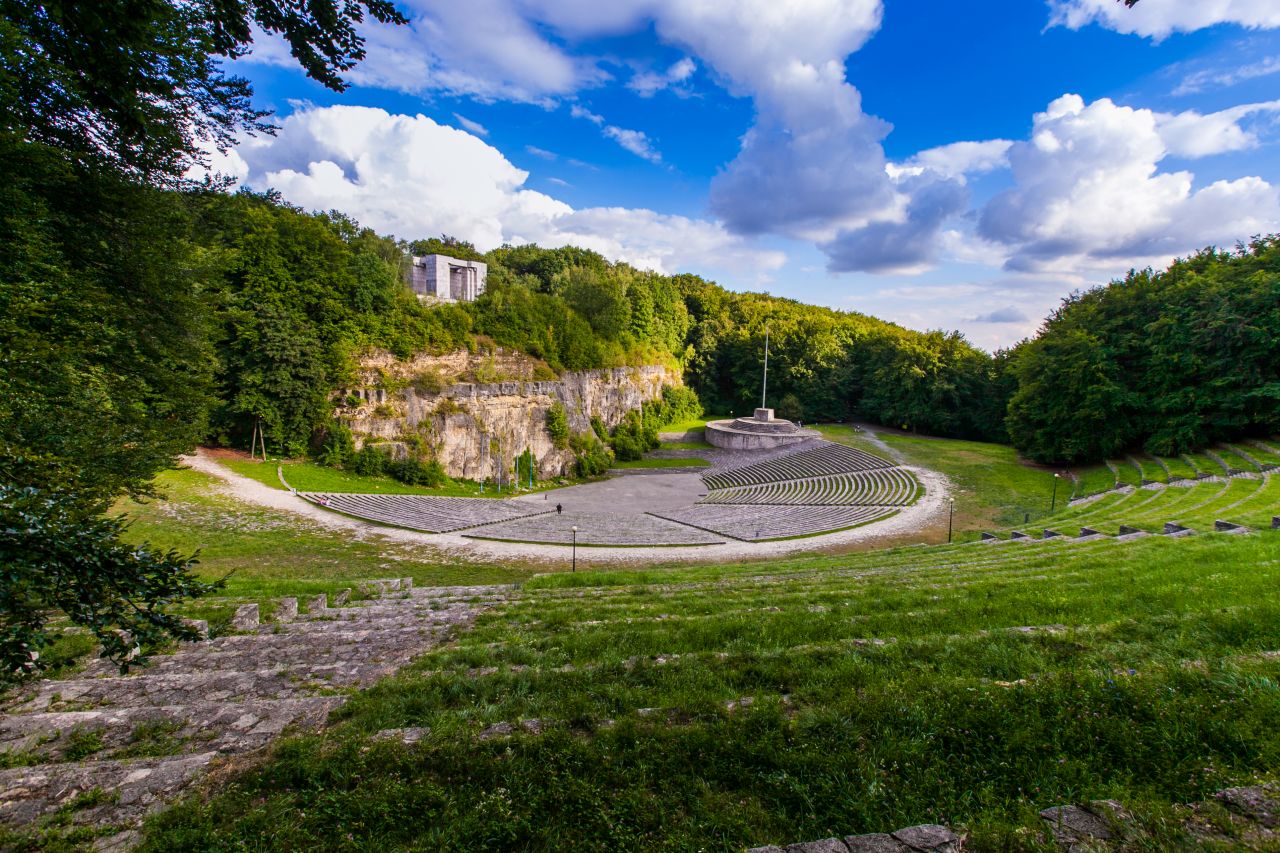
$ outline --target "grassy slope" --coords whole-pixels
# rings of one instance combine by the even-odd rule
[[[778,564],[552,576],[532,582],[521,599],[484,616],[473,631],[351,702],[334,731],[281,743],[267,764],[152,821],[149,850],[244,846],[279,850],[341,845],[382,849],[519,850],[723,850],[939,821],[968,828],[973,849],[1030,849],[1037,808],[1108,796],[1123,800],[1155,836],[1152,849],[1168,849],[1180,842],[1169,804],[1201,798],[1221,786],[1274,773],[1280,762],[1280,660],[1259,653],[1280,648],[1278,534],[1251,537],[920,549],[789,560]],[[483,741],[475,737],[487,724],[541,719],[546,733]],[[368,739],[381,728],[428,725],[431,736],[413,748]],[[754,700],[747,708],[726,709],[744,696]]]
[[[181,470],[164,473],[157,483],[167,499],[140,504],[122,501],[115,509],[127,513],[132,521],[128,536],[131,541],[146,541],[187,554],[200,550],[199,574],[209,579],[229,575],[227,595],[238,597],[266,597],[334,592],[364,578],[413,576],[419,584],[509,583],[528,576],[533,570],[525,565],[480,564],[449,559],[436,550],[372,536],[360,540],[350,531],[328,529],[292,514],[248,506],[218,493],[218,480],[200,472]]]
[[[915,436],[882,430],[876,436],[912,464],[944,473],[955,486],[955,526],[957,531],[975,531],[1021,525],[1028,514],[1033,521],[1050,513],[1054,488],[1053,471],[1021,462],[1016,452],[1008,446],[989,443]],[[1062,506],[1070,496],[1070,481],[1062,481],[1057,488],[1057,506]],[[864,448],[883,456],[883,451],[869,447]]]
[[[509,491],[496,493],[491,482],[482,490],[480,484],[471,481],[455,480],[438,487],[414,486],[401,483],[389,477],[376,477],[364,476],[308,462],[292,460],[263,462],[233,457],[220,457],[218,462],[233,471],[276,489],[284,489],[277,473],[277,465],[281,465],[286,480],[291,487],[303,492],[400,494],[473,497],[500,497],[508,495]],[[556,481],[535,482],[532,492],[556,487]]]

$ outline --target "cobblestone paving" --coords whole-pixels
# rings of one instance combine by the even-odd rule
[[[136,838],[136,826],[224,757],[258,749],[285,732],[324,726],[330,712],[347,700],[337,690],[364,687],[389,674],[453,632],[470,625],[478,613],[506,595],[505,589],[492,587],[412,588],[412,579],[376,582],[380,596],[339,608],[313,598],[310,612],[295,619],[296,600],[286,598],[276,612],[289,620],[257,626],[255,605],[239,619],[249,631],[182,646],[173,654],[156,656],[151,665],[124,676],[104,661],[95,662],[71,679],[39,681],[7,699],[0,708],[0,753],[12,769],[0,771],[0,821],[33,832],[51,823],[95,828],[104,849],[126,849]]]

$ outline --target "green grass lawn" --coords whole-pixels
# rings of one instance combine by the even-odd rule
[[[662,441],[659,448],[661,450],[707,450],[713,447],[710,443],[702,440],[694,441]]]
[[[1147,482],[1162,483],[1167,483],[1169,476],[1165,467],[1160,461],[1154,457],[1144,454],[1131,456],[1130,461],[1138,467],[1142,479]]]
[[[1084,497],[1113,489],[1116,485],[1115,476],[1111,469],[1104,465],[1091,465],[1071,469],[1071,473],[1075,478],[1075,490],[1072,497]]]
[[[1259,468],[1247,459],[1236,453],[1224,446],[1218,446],[1213,449],[1213,453],[1225,462],[1230,469],[1240,472],[1258,472]]]
[[[704,459],[692,457],[679,457],[677,458],[643,458],[639,460],[625,461],[615,461],[611,467],[615,469],[651,469],[697,467],[708,467],[711,463]]]
[[[884,458],[886,454],[883,448],[865,431],[848,424],[820,424],[812,426],[827,440],[844,445]]]
[[[1003,528],[1022,524],[1027,516],[1033,521],[1049,514],[1054,488],[1053,470],[1023,463],[1011,447],[990,443],[914,436],[885,430],[876,432],[877,437],[905,458],[908,463],[944,473],[956,487],[955,529],[977,535],[976,531]],[[1070,482],[1059,482],[1057,500],[1059,506],[1064,505],[1071,492]],[[883,450],[870,450],[883,457]]]
[[[1160,457],[1168,471],[1170,480],[1183,479],[1194,479],[1197,473],[1195,468],[1180,457]]]
[[[1115,473],[1116,481],[1121,485],[1127,485],[1136,487],[1142,485],[1142,472],[1137,466],[1124,459],[1107,460]]]
[[[491,498],[504,497],[513,493],[509,485],[500,492],[496,491],[493,482],[482,484],[465,480],[453,480],[439,487],[415,486],[405,484],[385,476],[365,476],[305,461],[291,460],[262,462],[243,458],[219,457],[216,461],[233,471],[277,489],[284,489],[277,474],[277,465],[281,466],[285,478],[289,485],[301,492],[339,493],[410,494],[458,497],[474,497]],[[535,481],[531,490],[526,484],[518,491],[535,492],[558,487],[558,481]]]
[[[1202,474],[1212,476],[1223,476],[1227,473],[1222,466],[1222,465],[1210,457],[1202,453],[1187,453],[1182,455],[1182,458],[1194,467]]]
[[[1129,807],[1150,837],[1141,849],[1195,849],[1174,818],[1173,804],[1202,799],[1218,788],[1275,776],[1280,760],[1280,646],[1280,533],[1248,537],[1204,536],[1186,540],[918,548],[747,564],[550,575],[532,579],[518,598],[481,616],[474,629],[351,701],[327,733],[285,740],[262,765],[220,780],[149,823],[143,849],[632,850],[742,851],[745,847],[943,822],[967,832],[971,850],[1038,850],[1039,808],[1111,797]],[[425,725],[431,734],[414,746],[370,739],[380,729]],[[485,726],[537,719],[543,733],[481,740]]]
[[[719,420],[729,419],[731,415],[725,414],[704,414],[702,417],[698,418],[675,422],[666,425],[660,428],[660,432],[668,432],[672,433],[679,432],[691,432],[704,429],[708,422]]]
[[[140,504],[122,500],[115,509],[132,519],[127,538],[135,543],[145,541],[186,554],[200,551],[198,573],[207,580],[228,576],[226,595],[233,598],[255,600],[287,595],[310,595],[341,590],[364,578],[414,577],[416,582],[427,585],[514,582],[527,577],[534,570],[528,565],[481,563],[443,557],[437,550],[376,535],[357,536],[353,531],[325,527],[293,514],[243,504],[217,493],[218,479],[190,469],[162,473],[157,484],[166,499]]]

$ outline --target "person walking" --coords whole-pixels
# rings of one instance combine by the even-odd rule
[[[562,514],[563,506],[559,503],[557,503],[556,507],[556,511],[558,515]]]

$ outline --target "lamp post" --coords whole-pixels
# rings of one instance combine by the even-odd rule
[[[574,525],[571,528],[573,538],[572,553],[572,572],[576,572],[576,537],[578,530],[578,526]]]
[[[952,543],[953,521],[955,500],[953,496],[949,501],[948,537],[948,543]]]
[[[1053,492],[1051,502],[1051,513],[1056,509],[1056,493],[1060,476],[1056,471],[1053,476],[1054,480]]]

